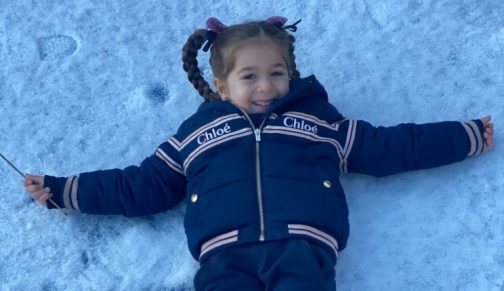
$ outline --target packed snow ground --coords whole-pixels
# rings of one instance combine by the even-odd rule
[[[175,132],[179,124],[194,111],[202,100],[188,82],[181,65],[181,49],[188,36],[197,28],[203,28],[206,18],[214,15],[229,24],[283,14],[292,21],[302,19],[296,37],[297,63],[303,77],[314,73],[328,91],[332,101],[346,117],[363,119],[378,125],[393,125],[398,123],[472,119],[492,114],[495,125],[495,149],[481,156],[440,168],[401,174],[381,179],[358,175],[342,176],[350,209],[351,235],[347,249],[340,253],[336,277],[339,290],[504,290],[504,148],[501,143],[504,114],[504,2],[497,0],[438,0],[256,1],[131,1],[106,1],[86,0],[60,1],[0,0],[0,151],[25,172],[63,176],[99,169],[119,168],[138,163]],[[0,160],[0,290],[192,290],[192,277],[198,266],[187,250],[182,223],[184,206],[155,216],[131,219],[113,216],[72,215],[67,217],[56,211],[48,211],[29,199],[21,185],[21,177]],[[206,55],[201,55],[200,61],[209,81],[211,77]]]

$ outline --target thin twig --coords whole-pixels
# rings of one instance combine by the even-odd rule
[[[26,175],[24,174],[11,162],[2,154],[0,152],[0,157],[5,161],[18,173],[24,178],[26,178]],[[65,215],[67,215],[65,211],[63,211],[63,209],[56,204],[53,200],[49,198],[48,201],[58,209]]]

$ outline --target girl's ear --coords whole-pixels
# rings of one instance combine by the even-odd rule
[[[222,99],[223,100],[227,100],[229,96],[227,87],[223,81],[217,78],[214,79],[214,84],[218,92]]]

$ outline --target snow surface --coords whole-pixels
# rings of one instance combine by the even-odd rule
[[[0,151],[25,172],[63,176],[99,169],[119,168],[138,163],[175,132],[179,124],[194,111],[202,100],[188,82],[181,66],[181,47],[194,29],[203,27],[206,17],[215,16],[228,23],[267,18],[272,15],[284,15],[292,21],[303,19],[296,34],[297,63],[303,77],[314,73],[328,91],[332,102],[345,116],[367,120],[377,125],[448,120],[467,120],[492,114],[496,129],[494,150],[478,157],[436,169],[406,173],[379,179],[360,175],[346,175],[342,177],[350,209],[351,234],[347,249],[340,253],[336,277],[339,290],[504,290],[504,171],[501,123],[504,117],[504,2],[500,0],[435,0],[239,1],[84,0],[62,1],[0,0]],[[21,177],[0,160],[0,290],[192,290],[192,278],[198,266],[188,253],[182,223],[184,206],[158,215],[132,219],[114,216],[73,215],[65,217],[58,211],[48,211],[29,199],[21,185]],[[211,77],[206,54],[199,59],[209,81]]]

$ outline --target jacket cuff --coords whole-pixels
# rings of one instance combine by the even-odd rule
[[[474,119],[476,120],[471,120],[466,122],[462,124],[467,134],[470,141],[470,147],[467,157],[475,156],[483,152],[484,146],[484,136],[483,138],[484,129],[482,121],[478,119]]]
[[[46,175],[44,178],[44,187],[49,187],[53,195],[51,199],[55,203],[61,208],[72,210],[79,210],[77,199],[77,193],[78,177],[72,176],[67,178],[63,177],[55,177]],[[50,209],[57,207],[51,203],[48,203],[47,206]]]

